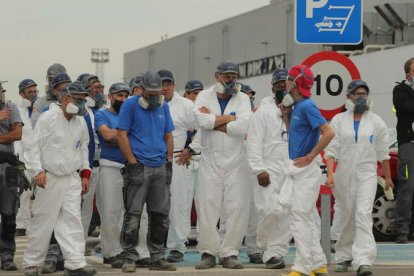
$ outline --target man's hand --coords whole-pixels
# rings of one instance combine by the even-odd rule
[[[385,190],[388,190],[389,188],[393,189],[394,187],[394,186],[393,182],[391,178],[385,178],[386,185],[385,186]]]
[[[34,180],[36,185],[42,188],[45,188],[47,179],[45,172],[41,171],[43,172],[41,172],[37,175],[35,176]]]
[[[188,160],[189,159],[190,159],[192,155],[188,149],[184,149],[179,153],[174,156],[174,157],[176,161],[174,162],[178,165],[185,165]]]
[[[271,183],[270,180],[269,174],[265,171],[266,172],[263,172],[257,175],[258,182],[260,186],[266,187]]]
[[[312,162],[314,158],[309,154],[303,157],[298,158],[293,161],[293,165],[299,168],[302,168],[307,166]]]
[[[282,115],[287,115],[291,113],[292,111],[292,106],[288,107],[286,107],[282,104],[279,104],[280,112],[281,110]]]
[[[87,178],[81,178],[82,190],[82,194],[84,194],[88,193],[89,189],[89,179]]]
[[[227,133],[227,124],[224,124],[224,125],[217,127],[214,128],[214,130],[220,131],[226,133]]]
[[[7,119],[10,119],[11,117],[11,110],[7,108],[0,110],[0,121]]]
[[[210,112],[208,108],[204,106],[203,106],[199,108],[199,111],[202,113],[206,114],[210,114]]]
[[[335,188],[335,180],[333,175],[328,175],[325,185],[329,188]]]

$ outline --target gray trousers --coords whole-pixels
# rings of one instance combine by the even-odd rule
[[[167,239],[169,224],[170,196],[170,186],[167,180],[167,175],[166,166],[152,168],[144,166],[140,164],[125,166],[123,194],[125,211],[120,240],[123,251],[121,255],[125,258],[135,261],[138,260],[138,253],[135,248],[138,243],[138,234],[140,226],[140,220],[144,204],[147,203],[148,223],[147,246],[150,253],[151,262],[155,262],[164,257],[165,251],[164,245]]]
[[[399,156],[398,165],[397,175],[398,179],[398,189],[396,203],[396,224],[397,230],[399,234],[404,234],[408,235],[410,232],[410,225],[412,221],[412,206],[414,187],[414,143],[406,143],[399,145],[398,152]]]
[[[16,215],[7,215],[1,214],[1,218],[0,239],[0,254],[1,260],[2,262],[8,260],[13,260],[16,248],[15,240],[16,220]]]

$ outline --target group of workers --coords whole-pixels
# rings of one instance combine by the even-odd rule
[[[18,270],[14,262],[15,234],[28,236],[28,245],[24,253],[22,266],[26,276],[30,276],[64,270],[65,275],[95,275],[98,271],[86,263],[88,230],[92,215],[94,195],[101,220],[100,240],[104,262],[127,273],[136,271],[136,267],[147,267],[151,270],[175,271],[174,263],[184,261],[193,199],[197,210],[198,249],[202,257],[195,269],[208,269],[220,264],[225,268],[242,269],[238,256],[244,237],[251,263],[264,263],[267,269],[283,269],[292,237],[296,246],[296,257],[289,276],[317,275],[328,276],[327,261],[321,247],[316,204],[322,182],[335,189],[335,229],[339,230],[336,245],[337,272],[346,272],[351,265],[358,276],[371,275],[377,247],[372,233],[372,209],[377,187],[377,161],[381,161],[387,189],[393,189],[388,156],[389,137],[387,128],[382,119],[371,111],[370,88],[364,80],[353,80],[347,87],[344,111],[327,123],[310,96],[315,77],[309,67],[300,64],[287,69],[277,68],[272,75],[271,86],[272,94],[262,100],[258,109],[254,105],[255,91],[248,85],[238,82],[238,66],[230,61],[219,63],[214,74],[215,84],[206,89],[199,80],[188,80],[183,97],[175,91],[176,85],[172,72],[167,70],[149,71],[132,79],[129,85],[119,82],[110,86],[105,106],[104,86],[96,75],[82,74],[73,82],[62,65],[54,64],[47,70],[48,86],[46,96],[38,97],[37,84],[29,78],[20,82],[19,91],[22,100],[19,106],[0,98],[0,151],[2,155],[13,153],[25,164],[25,173],[16,173],[16,167],[7,158],[0,158],[1,268],[7,271]],[[406,79],[395,87],[393,96],[398,119],[397,131],[400,150],[399,177],[401,181],[397,206],[398,242],[407,242],[411,220],[413,149],[414,58],[405,63]],[[326,160],[327,178],[321,175],[322,151]],[[32,190],[21,184],[28,180],[33,182]]]

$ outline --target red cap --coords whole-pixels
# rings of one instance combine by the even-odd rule
[[[288,75],[289,79],[291,79],[296,82],[296,84],[301,94],[305,97],[311,97],[311,89],[313,85],[314,81],[314,77],[313,73],[310,69],[310,68],[305,65],[301,64],[293,66],[289,70]]]

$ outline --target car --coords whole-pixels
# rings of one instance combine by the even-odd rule
[[[324,19],[324,20],[320,22],[315,24],[315,27],[320,28],[332,28],[333,26],[333,22],[330,20]]]

